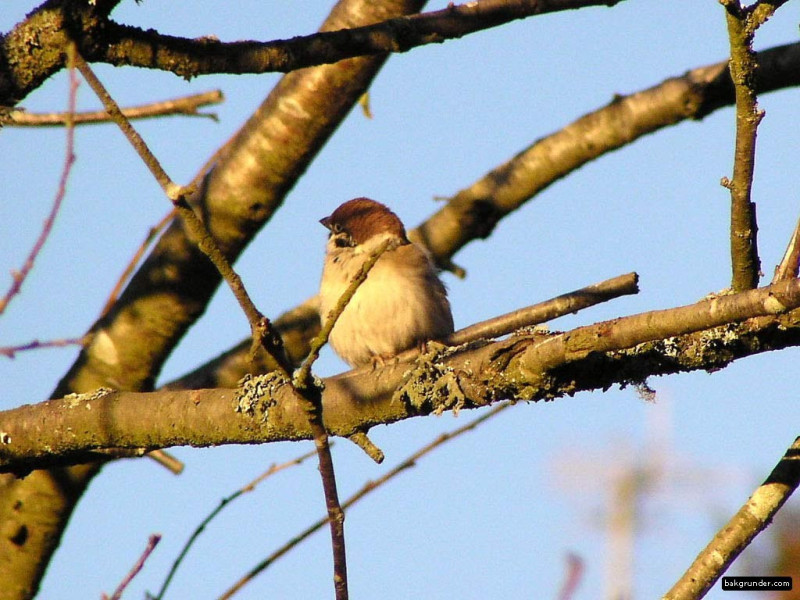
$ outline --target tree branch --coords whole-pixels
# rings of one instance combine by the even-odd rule
[[[252,335],[251,355],[255,355],[256,349],[262,347],[266,352],[271,370],[277,370],[288,376],[290,366],[285,359],[280,338],[274,333],[270,322],[257,308],[247,292],[241,278],[233,269],[229,261],[204,223],[187,200],[187,196],[193,193],[191,189],[175,184],[162,167],[143,139],[133,127],[87,63],[76,52],[75,61],[78,69],[103,104],[110,118],[117,124],[168,197],[185,224],[199,250],[205,254],[228,285],[250,324]]]
[[[316,451],[311,451],[289,461],[279,464],[273,463],[267,470],[252,481],[228,496],[222,499],[218,505],[196,528],[182,548],[172,565],[154,600],[161,600],[174,576],[194,542],[211,522],[223,509],[240,496],[254,490],[256,486],[279,471],[302,464],[306,459],[316,455]]]
[[[418,450],[374,481],[369,481],[343,503],[343,508],[348,509],[366,496],[398,475],[415,466],[420,459],[442,445],[474,429],[487,420],[509,407],[510,403],[503,403],[496,406],[491,410],[464,425],[438,437]],[[292,549],[323,527],[328,521],[328,517],[323,517],[304,530],[261,561],[216,600],[227,600],[242,588]]]
[[[9,303],[21,290],[22,285],[33,267],[35,261],[49,236],[65,195],[67,182],[75,161],[74,146],[74,116],[76,107],[78,83],[74,68],[74,54],[70,54],[68,109],[65,115],[66,135],[64,164],[62,168],[58,186],[49,214],[45,220],[41,231],[21,268],[12,272],[12,283],[5,295],[0,298],[0,315],[2,315]],[[13,349],[10,354],[13,358]]]
[[[458,345],[482,338],[501,337],[520,327],[546,322],[620,296],[638,293],[638,277],[634,272],[607,280],[507,314],[475,324],[454,333],[441,342],[450,345]],[[188,374],[163,386],[165,390],[196,389],[215,387],[233,387],[247,372],[248,365],[245,359],[248,341],[243,341],[237,346]],[[294,358],[294,364],[298,364],[308,353],[309,340],[316,335],[319,328],[318,300],[315,296],[275,320],[276,329],[284,339],[285,346]],[[410,349],[397,357],[401,363],[416,357],[418,349]],[[268,370],[265,362],[261,362],[261,373]]]
[[[754,288],[759,284],[760,262],[757,249],[757,224],[755,203],[751,202],[751,195],[754,166],[757,127],[764,115],[757,106],[754,78],[757,65],[756,55],[752,47],[753,36],[756,28],[750,18],[751,10],[742,8],[738,0],[721,0],[725,8],[731,54],[729,67],[735,91],[736,105],[736,134],[733,179],[723,178],[722,184],[730,190],[731,203],[730,241],[732,265],[732,289],[736,292]]]
[[[784,280],[798,277],[798,271],[800,271],[800,219],[793,232],[782,260],[776,268],[772,282],[773,283]]]
[[[407,51],[413,47],[458,38],[471,33],[534,15],[598,5],[612,6],[623,0],[486,0],[449,7],[411,19],[397,18],[397,11],[386,10],[377,24],[359,27],[347,22],[317,34],[270,42],[241,42],[223,43],[210,38],[190,39],[166,35],[109,21],[105,5],[117,3],[49,0],[35,10],[0,41],[0,51],[9,58],[0,74],[0,106],[13,106],[64,66],[62,51],[69,31],[71,36],[79,38],[79,50],[89,61],[165,70],[185,78],[214,73],[244,73],[287,72],[315,65],[331,64],[349,58]]]
[[[344,437],[373,426],[452,409],[481,407],[504,399],[525,400],[550,399],[580,391],[641,382],[648,376],[694,370],[722,368],[737,358],[800,344],[800,280],[790,280],[756,290],[704,300],[693,305],[624,317],[556,334],[533,332],[493,343],[479,342],[420,357],[414,364],[392,364],[372,372],[354,371],[324,380],[323,415],[326,431]],[[140,393],[99,390],[92,395],[77,395],[0,412],[0,471],[18,472],[85,459],[85,454],[107,448],[153,448],[180,445],[201,446],[310,439],[312,435],[305,409],[289,385],[278,385],[266,375],[257,395],[244,398],[237,390],[225,389]]]
[[[216,121],[217,117],[215,113],[204,113],[198,112],[198,108],[211,104],[221,103],[224,99],[221,90],[212,91],[122,109],[123,115],[130,120],[151,118],[174,115],[195,116],[209,118]],[[6,116],[0,115],[0,125],[23,127],[34,127],[65,126],[68,113],[30,113],[23,110],[12,110]],[[72,122],[76,125],[106,123],[111,120],[107,111],[96,111],[76,113]]]
[[[623,96],[617,96],[606,106],[583,116],[556,132],[540,139],[453,196],[447,204],[410,235],[427,246],[441,266],[458,274],[464,272],[451,263],[451,256],[472,240],[487,238],[501,219],[522,206],[552,184],[590,161],[629,144],[638,138],[689,119],[701,119],[719,108],[733,104],[735,99],[727,61],[692,69],[681,76],[669,78],[651,88]],[[755,92],[762,93],[800,84],[800,44],[791,44],[759,52],[759,68],[755,75]]]
[[[694,600],[703,597],[741,552],[771,521],[773,517],[800,484],[800,436],[791,446],[764,482],[703,550],[676,584],[664,595],[663,600]]]
[[[440,43],[531,16],[592,6],[612,6],[623,0],[482,0],[458,5],[450,4],[447,8],[417,15],[398,17],[370,25],[323,32],[268,42],[244,41],[227,43],[211,38],[190,39],[166,35],[153,31],[112,23],[108,23],[106,44],[97,44],[91,60],[121,66],[135,66],[160,69],[186,78],[213,73],[244,73],[287,72],[311,66],[334,63],[352,57],[401,52],[432,43]]]

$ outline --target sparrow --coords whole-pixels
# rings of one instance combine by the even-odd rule
[[[403,351],[431,340],[440,339],[452,333],[454,326],[445,286],[438,277],[438,272],[427,251],[408,240],[404,225],[397,215],[384,205],[368,198],[356,198],[341,205],[329,216],[319,220],[329,231],[319,293],[321,318],[324,322],[364,262],[385,240],[390,240],[389,246],[376,262],[343,311],[331,332],[329,340],[335,352],[352,367],[381,363]]]

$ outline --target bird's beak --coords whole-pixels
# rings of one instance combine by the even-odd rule
[[[329,229],[330,229],[330,216],[322,218],[319,222],[323,225],[323,226]]]

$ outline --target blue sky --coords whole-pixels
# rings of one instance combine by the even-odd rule
[[[427,458],[350,511],[347,522],[351,593],[359,598],[555,598],[569,551],[580,555],[587,566],[576,599],[596,598],[602,592],[608,553],[603,525],[610,478],[619,469],[667,456],[668,474],[640,502],[641,526],[636,541],[633,585],[637,598],[663,595],[725,519],[740,506],[797,435],[796,376],[797,348],[741,360],[723,371],[652,379],[657,403],[644,402],[633,389],[587,393],[546,403],[518,405]],[[628,2],[611,9],[599,8],[534,18],[390,58],[371,89],[372,121],[353,111],[292,191],[283,207],[235,265],[262,312],[274,317],[316,292],[326,237],[317,220],[348,198],[365,195],[387,203],[412,227],[438,209],[435,197],[452,195],[533,142],[611,100],[727,56],[723,9],[715,1]],[[469,271],[464,281],[445,274],[458,327],[632,270],[639,272],[642,292],[552,323],[551,328],[567,328],[629,313],[687,304],[729,285],[728,194],[718,181],[732,170],[734,111],[727,109],[650,136],[581,168],[502,222],[488,240],[471,243],[454,260]],[[156,591],[184,540],[219,500],[270,466],[305,453],[311,444],[174,450],[188,468],[177,478],[146,461],[124,461],[107,467],[82,499],[42,587],[41,598],[78,599],[111,592],[155,531],[165,537],[125,597]],[[121,134],[111,125],[84,127],[77,132],[75,166],[57,224],[23,290],[0,319],[0,345],[81,335],[95,319],[122,268],[169,204]],[[240,499],[209,527],[173,582],[170,598],[215,597],[258,561],[319,516],[325,508],[314,461],[280,474]],[[100,66],[95,70],[123,106],[219,88],[227,95],[217,121],[173,118],[135,124],[173,179],[186,183],[213,151],[241,125],[280,76],[208,76],[187,82],[165,73]],[[19,268],[49,210],[63,161],[64,131],[5,128],[1,135],[0,268]],[[115,19],[177,35],[266,40],[313,32],[330,9],[328,2],[222,2],[123,2]],[[798,218],[796,159],[800,143],[796,89],[763,96],[759,101],[767,113],[759,132],[755,188],[763,269],[769,278]],[[388,457],[379,467],[345,441],[333,450],[344,497],[439,434],[474,417],[466,412],[376,428],[371,435]],[[331,597],[329,540],[326,532],[305,543],[240,593],[240,598]],[[164,367],[162,381],[178,376],[248,335],[247,323],[227,289],[222,289]],[[0,410],[45,399],[77,354],[72,348],[23,353],[0,361]],[[797,7],[790,2],[756,36],[757,48],[797,41]],[[30,111],[64,110],[67,79],[62,72],[22,103]],[[6,0],[0,16],[0,30],[6,31],[38,3]],[[343,364],[327,349],[317,367],[321,375],[340,372]],[[78,101],[86,109],[100,106],[84,83]],[[671,452],[656,449],[663,437]]]

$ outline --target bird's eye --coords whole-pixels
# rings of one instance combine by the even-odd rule
[[[335,246],[341,248],[354,246],[354,242],[350,236],[344,233],[337,233],[334,237],[334,242]]]

